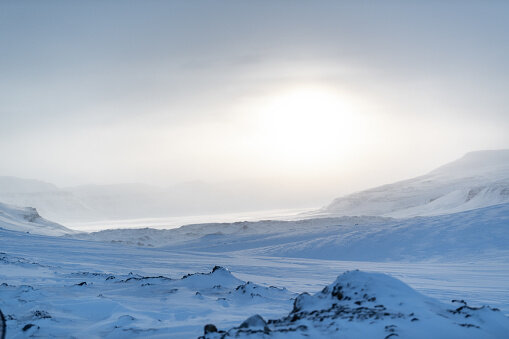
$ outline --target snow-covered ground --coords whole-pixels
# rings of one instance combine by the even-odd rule
[[[161,248],[150,248],[36,235],[0,229],[0,307],[7,316],[8,338],[25,337],[31,335],[87,338],[96,337],[155,337],[192,338],[203,334],[203,326],[211,322],[221,329],[233,328],[255,313],[266,319],[283,319],[292,309],[297,292],[318,292],[345,271],[357,269],[388,273],[428,296],[440,300],[443,309],[455,310],[462,305],[451,303],[451,299],[465,299],[470,306],[490,305],[501,309],[501,313],[509,314],[509,266],[491,261],[437,263],[433,262],[374,262],[303,259],[246,255],[240,252],[224,253],[203,253]],[[479,318],[467,319],[451,314],[449,325],[461,334],[466,329],[458,324],[468,324],[479,326]],[[484,330],[498,331],[491,318],[481,313],[481,318],[488,322],[480,327]],[[422,311],[422,304],[406,308],[407,313]],[[185,275],[196,272],[206,273],[182,279]],[[485,333],[474,327],[470,327],[474,334]],[[214,269],[215,265],[228,268],[229,272],[223,269]]]
[[[273,220],[203,223],[171,229],[112,229],[89,233],[78,232],[42,218],[34,208],[0,204],[0,308],[7,316],[7,338],[35,337],[118,338],[145,337],[178,338],[264,337],[363,338],[367,337],[436,338],[509,338],[509,224],[509,152],[497,151],[470,154],[423,177],[363,192],[337,200],[327,210]]]
[[[240,220],[245,221],[258,221],[263,219],[278,220],[298,220],[302,219],[302,214],[316,210],[316,208],[300,209],[277,209],[258,211],[230,213],[216,214],[208,214],[170,217],[148,218],[122,219],[112,219],[99,221],[77,222],[66,222],[65,224],[72,229],[83,232],[95,232],[107,229],[130,229],[149,228],[163,230],[178,228],[184,225],[212,223],[232,223]]]
[[[509,203],[452,214],[404,219],[396,219],[376,217],[350,217],[310,219],[295,221],[268,221],[204,224],[190,225],[171,230],[141,229],[116,229],[90,233],[68,235],[73,238],[102,241],[149,247],[164,247],[172,249],[202,252],[239,252],[246,256],[270,256],[344,260],[385,261],[404,260],[409,261],[436,260],[494,260],[498,262],[509,262]]]

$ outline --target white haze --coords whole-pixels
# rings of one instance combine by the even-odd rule
[[[43,4],[6,1],[0,4],[0,32],[0,43],[6,47],[0,57],[0,175],[39,179],[64,187],[92,184],[142,183],[164,189],[192,181],[236,191],[238,198],[251,199],[251,209],[321,206],[339,195],[423,174],[472,150],[509,148],[507,53],[508,40],[507,3],[470,2],[461,7],[452,3],[390,2],[381,6],[360,2],[356,5],[324,1],[319,5],[297,1],[290,6],[282,3],[167,3],[150,1],[131,5],[47,2]],[[278,201],[267,205],[268,197]]]

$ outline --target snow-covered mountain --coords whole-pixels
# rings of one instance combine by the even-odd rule
[[[45,219],[40,216],[35,208],[29,207],[19,207],[0,203],[0,228],[17,231],[43,235],[52,235],[56,236],[75,233],[75,232],[63,226]]]
[[[53,192],[59,190],[55,185],[41,181],[37,180],[29,179],[25,179],[14,177],[0,176],[0,192],[3,194],[15,194],[30,193]]]
[[[319,211],[314,215],[369,215],[386,216],[400,218],[404,217],[438,215],[458,212],[509,202],[509,150],[493,150],[472,152],[423,176],[382,186],[337,198],[328,206]]]
[[[0,179],[0,200],[1,202],[18,206],[31,206],[37,209],[43,215],[49,219],[61,222],[76,219],[80,220],[95,217],[99,217],[99,213],[96,212],[71,191],[59,188],[53,184],[41,181],[14,177],[2,176]]]
[[[295,197],[290,203],[287,192],[269,191],[263,183],[233,183],[211,184],[198,181],[185,183],[163,188],[139,184],[91,185],[61,188],[49,183],[12,177],[0,177],[0,201],[9,204],[35,207],[42,215],[57,222],[70,224],[116,220],[154,218],[267,210],[272,209],[305,207],[305,197]],[[403,217],[446,214],[509,202],[509,150],[472,152],[460,159],[437,169],[423,176],[367,190],[336,199],[328,206],[321,210],[301,217],[359,215]]]
[[[208,183],[200,181],[186,182],[167,187],[158,187],[144,184],[134,183],[103,185],[88,185],[60,188],[52,184],[39,181],[12,177],[0,177],[0,202],[21,206],[34,206],[42,215],[60,223],[69,224],[118,220],[157,218],[220,214],[240,212],[306,207],[306,197],[297,195],[289,200],[287,192],[277,192],[269,191],[262,184],[246,182],[229,182],[218,184]]]

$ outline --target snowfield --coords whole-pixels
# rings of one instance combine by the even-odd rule
[[[191,225],[169,230],[141,229],[125,229],[73,234],[67,236],[78,239],[102,241],[147,247],[161,247],[169,249],[202,252],[238,252],[245,256],[268,256],[321,259],[375,261],[414,260],[473,260],[488,259],[507,262],[509,258],[509,203],[463,212],[437,216],[396,219],[376,217],[351,217],[310,219],[297,221],[265,221]]]
[[[371,284],[369,298],[376,297],[391,314],[403,313],[405,317],[384,316],[368,327],[374,319],[357,319],[351,328],[342,323],[350,314],[345,312],[337,320],[332,313],[327,316],[327,321],[340,327],[338,336],[347,332],[350,337],[363,337],[373,334],[387,336],[386,325],[402,337],[411,337],[426,326],[433,326],[457,337],[499,337],[507,328],[507,318],[504,314],[509,314],[509,265],[491,261],[437,263],[433,262],[373,262],[306,259],[245,255],[241,252],[195,252],[162,248],[150,248],[38,235],[0,229],[0,307],[7,317],[8,338],[40,337],[114,338],[127,337],[195,338],[202,335],[205,324],[213,324],[220,330],[233,330],[248,318],[257,314],[267,321],[280,319],[278,329],[293,328],[296,323],[287,321],[298,293],[315,293],[321,290],[343,272],[357,269],[388,274],[406,283],[430,298],[425,298],[416,293],[407,301],[407,294],[400,294],[391,302],[394,296],[385,294],[385,288],[376,289],[378,282],[368,283],[370,278],[358,285]],[[314,323],[305,313],[298,324],[306,324],[308,330],[300,329],[299,335],[310,333],[317,336],[330,337],[331,332]],[[467,300],[469,307],[481,307],[487,304],[502,311],[497,312],[485,307],[478,311],[466,308],[460,313],[451,312],[464,305],[450,302],[454,299]],[[347,306],[373,309],[378,303],[367,302],[357,306],[353,298]],[[424,308],[422,300],[432,300],[433,307]],[[410,313],[416,314],[419,321],[411,321]],[[404,284],[391,279],[398,289]],[[270,332],[279,333],[276,328],[269,324]],[[405,307],[399,307],[397,300],[405,302]],[[445,320],[437,317],[437,313],[446,316]],[[327,296],[323,305],[330,301]]]
[[[46,337],[103,338],[335,338],[509,338],[509,151],[472,153],[423,177],[370,190],[336,200],[330,207],[300,220],[269,220],[186,225],[175,229],[113,229],[89,233],[77,232],[42,218],[34,208],[0,204],[0,308],[7,319],[7,338]],[[36,185],[30,182],[25,188],[29,191]]]

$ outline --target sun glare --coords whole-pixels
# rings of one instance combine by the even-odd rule
[[[259,142],[263,144],[266,154],[270,154],[279,161],[283,161],[289,165],[295,165],[311,167],[322,165],[329,160],[341,155],[348,151],[353,134],[356,133],[358,123],[353,111],[344,98],[334,91],[326,88],[316,87],[304,87],[281,92],[267,99],[258,109]]]

